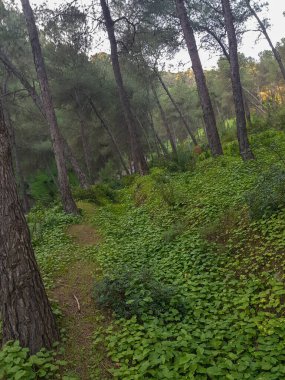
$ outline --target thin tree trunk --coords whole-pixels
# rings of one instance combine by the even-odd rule
[[[137,119],[138,124],[143,132],[145,137],[146,142],[147,142],[151,158],[152,160],[153,158],[153,147],[150,141],[148,134],[147,128],[145,128],[145,127],[141,121],[138,117],[139,116],[135,115],[136,121]],[[154,148],[155,150],[155,147]]]
[[[17,77],[24,87],[26,89],[33,100],[35,104],[43,115],[44,115],[42,102],[34,87],[29,83],[25,77],[15,66],[7,55],[0,49],[0,60],[9,72],[10,72],[16,77]]]
[[[56,325],[36,262],[27,225],[21,205],[18,197],[15,178],[13,173],[11,149],[9,142],[9,137],[4,118],[2,104],[0,110],[0,229],[0,305],[4,343],[10,340],[19,340],[21,345],[29,348],[32,354],[44,347],[51,348],[53,343],[59,339]]]
[[[90,184],[85,174],[81,169],[76,158],[75,157],[70,147],[67,143],[65,139],[62,136],[62,143],[63,145],[65,158],[69,161],[72,168],[79,182],[80,186],[84,189],[90,188]]]
[[[135,120],[134,119],[131,110],[130,102],[124,86],[123,80],[120,67],[118,55],[117,43],[115,35],[114,26],[114,22],[111,17],[110,10],[106,1],[107,0],[100,0],[101,6],[110,43],[111,51],[111,57],[114,74],[124,115],[125,119],[127,125],[130,138],[131,152],[135,170],[143,175],[143,174],[147,173],[148,169],[146,161],[143,153],[143,149],[139,138]]]
[[[80,125],[80,132],[85,162],[89,178],[92,183],[94,179],[93,172],[92,166],[93,167],[91,150],[86,132],[85,126],[82,113],[82,108],[78,95],[77,91],[75,89],[75,101],[78,109],[77,113]]]
[[[152,117],[152,115],[150,115],[149,120],[150,125],[154,135],[165,157],[169,156],[168,152],[165,146],[159,136],[156,130],[155,129]]]
[[[238,138],[239,144],[239,148],[241,156],[244,160],[253,159],[254,157],[250,147],[247,134],[246,121],[245,111],[244,106],[243,91],[240,77],[240,73],[238,55],[236,34],[233,19],[232,13],[229,0],[222,0],[222,3],[226,29],[229,43],[229,51],[231,71],[231,77],[236,115],[237,131]]]
[[[263,34],[265,37],[269,45],[278,64],[282,75],[284,80],[285,80],[285,67],[280,54],[273,44],[265,26],[252,6],[251,7],[250,0],[246,0],[247,5],[250,11],[257,21]]]
[[[58,125],[57,120],[49,87],[47,74],[40,44],[38,32],[36,26],[33,12],[29,2],[29,0],[21,0],[23,10],[25,17],[33,54],[35,66],[41,89],[42,99],[45,114],[49,124],[52,143],[57,167],[59,187],[61,198],[65,212],[77,214],[78,210],[72,196],[71,190],[69,182],[67,169],[64,157],[64,150],[62,144],[62,140]]]
[[[94,103],[91,98],[89,101],[92,108],[97,117],[100,121],[102,126],[105,130],[109,136],[116,150],[121,163],[124,169],[129,176],[130,172],[125,162],[122,154],[114,136],[111,130],[106,122],[102,116],[99,112]]]
[[[162,120],[169,140],[171,145],[172,151],[176,158],[178,156],[177,151],[176,144],[172,135],[170,127],[165,113],[160,103],[158,96],[154,87],[152,85],[152,89],[154,96],[156,102],[161,115]]]
[[[195,146],[198,145],[197,141],[194,135],[183,114],[181,110],[169,91],[167,87],[157,69],[154,69],[154,71],[161,84],[169,98],[175,108],[181,119],[185,128],[189,134]]]
[[[208,89],[197,46],[193,29],[190,23],[187,13],[184,0],[176,0],[176,5],[177,15],[178,15],[191,60],[196,82],[203,113],[206,130],[206,134],[211,152],[213,156],[223,155],[222,146],[220,140],[213,108]]]
[[[42,115],[46,121],[46,116],[44,112],[44,109],[42,101],[40,97],[33,86],[29,82],[25,77],[15,66],[3,51],[0,48],[0,60],[4,65],[7,69],[10,72],[19,80],[27,91]],[[63,148],[64,146],[64,151],[65,157],[71,165],[75,174],[77,177],[81,187],[84,188],[88,188],[90,185],[85,174],[81,169],[79,164],[70,147],[67,142],[61,134]]]

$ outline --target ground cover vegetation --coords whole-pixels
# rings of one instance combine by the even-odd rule
[[[285,379],[285,262],[284,258],[285,198],[285,86],[285,38],[275,45],[271,39],[266,2],[241,0],[86,1],[66,1],[54,7],[47,3],[31,5],[29,0],[13,1],[0,1],[0,274],[0,380],[56,379],[70,380],[145,379],[239,379],[276,380]],[[240,46],[249,27],[266,39],[269,48],[254,59],[240,54]],[[169,61],[182,49],[188,49],[192,69],[180,65],[170,68]],[[216,67],[204,69],[198,45],[219,56]]]

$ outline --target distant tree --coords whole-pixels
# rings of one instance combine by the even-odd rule
[[[240,76],[240,71],[238,54],[237,41],[230,1],[228,0],[221,0],[222,2],[224,16],[229,45],[229,55],[231,71],[231,77],[234,101],[236,114],[237,132],[240,152],[241,156],[244,160],[253,159],[254,157],[249,144],[247,133],[246,119],[242,86]]]
[[[141,142],[139,137],[138,130],[134,116],[132,112],[130,102],[123,81],[118,54],[117,44],[114,27],[114,22],[111,16],[110,10],[106,0],[100,0],[101,6],[106,27],[109,39],[111,50],[111,57],[114,74],[124,115],[128,129],[129,133],[131,149],[131,153],[135,171],[145,175],[148,169]]]
[[[268,24],[267,20],[261,20],[256,9],[260,9],[259,5],[260,4],[256,3],[253,4],[251,0],[245,0],[247,6],[251,13],[257,21],[257,22],[259,26],[260,30],[266,39],[278,64],[284,80],[285,80],[285,67],[280,54],[278,50],[274,45],[269,35],[268,30]]]
[[[172,135],[169,123],[167,119],[167,117],[163,108],[159,100],[159,98],[156,91],[154,87],[152,87],[152,91],[158,108],[161,116],[162,122],[163,120],[163,125],[166,131],[167,136],[170,142],[170,143],[174,157],[178,158],[177,157],[177,150],[176,143],[173,136]]]
[[[193,133],[181,110],[179,106],[171,94],[158,70],[155,67],[154,72],[165,91],[174,107],[179,115],[181,120],[183,124],[190,136],[194,145],[198,145],[197,140]]]
[[[64,150],[60,133],[49,87],[48,79],[37,29],[33,12],[29,2],[29,0],[21,0],[23,10],[26,20],[28,32],[29,36],[34,59],[34,62],[38,78],[40,84],[43,104],[46,117],[49,123],[51,136],[57,168],[60,193],[64,209],[69,213],[78,213],[76,205],[73,199],[69,182],[67,170],[64,157]]]
[[[203,117],[204,117],[206,133],[208,141],[212,154],[215,156],[223,154],[221,143],[217,128],[215,116],[205,77],[200,58],[194,33],[194,31],[187,14],[187,10],[185,4],[185,0],[176,0],[176,8],[178,17],[183,31],[184,37],[189,53],[192,62],[192,66],[196,81],[198,91],[203,112]]]
[[[46,117],[42,100],[36,90],[34,86],[31,85],[25,76],[13,63],[7,55],[0,48],[0,60],[10,74],[13,74],[15,78],[17,78],[29,94],[35,105],[39,110],[45,119]],[[72,151],[66,140],[65,140],[61,134],[62,143],[66,160],[70,163],[79,182],[82,188],[89,188],[89,183],[85,174],[81,169],[79,164]]]

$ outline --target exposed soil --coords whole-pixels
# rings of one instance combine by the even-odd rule
[[[67,233],[73,238],[76,243],[82,246],[86,246],[95,245],[99,243],[101,239],[99,235],[93,227],[89,225],[83,224],[79,224],[77,225],[72,225],[68,228]]]
[[[92,379],[104,380],[111,377],[108,371],[110,367],[110,362],[105,357],[104,349],[93,352],[92,345],[92,337],[95,331],[107,322],[102,322],[102,312],[96,309],[92,296],[93,285],[96,277],[98,277],[100,272],[96,263],[81,259],[71,265],[68,269],[56,282],[51,295],[53,299],[57,300],[64,317],[64,328],[66,328],[67,336],[65,359],[70,363],[70,370],[81,380],[87,380],[91,378],[90,374],[92,371]],[[74,225],[68,228],[67,232],[75,241],[78,245],[83,246],[97,245],[100,241],[100,237],[92,226],[81,224],[83,225]]]

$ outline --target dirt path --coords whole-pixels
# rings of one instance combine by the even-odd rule
[[[92,346],[92,337],[96,329],[107,323],[103,321],[101,312],[97,310],[94,302],[92,299],[92,290],[95,278],[99,276],[97,264],[83,258],[72,264],[68,269],[56,282],[55,288],[52,293],[52,298],[57,299],[64,316],[63,323],[66,330],[67,337],[65,358],[70,364],[72,372],[81,380],[87,380],[91,379],[90,374],[92,371],[92,379],[102,380],[111,378],[107,368],[110,366],[109,361],[104,359],[104,352],[99,350],[93,353]],[[70,226],[67,232],[75,241],[79,247],[79,256],[81,247],[96,245],[100,243],[100,237],[94,228],[87,224],[76,225]]]

